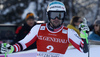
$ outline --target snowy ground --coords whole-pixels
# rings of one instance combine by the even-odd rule
[[[36,57],[36,48],[35,50],[31,50],[23,52],[13,53],[14,54],[10,54],[6,57]],[[88,54],[89,53],[82,53],[80,52],[76,49],[69,49],[65,52],[67,53],[63,56],[65,57],[88,57]],[[90,55],[89,56],[92,57],[100,57],[100,52],[99,54],[100,50],[100,45],[91,45],[90,48]],[[0,54],[0,57],[4,57],[4,54]]]
[[[66,57],[88,57],[88,55],[88,53],[82,53],[75,49],[68,49],[65,55],[63,56]],[[99,54],[100,50],[100,45],[91,45],[90,48],[90,54],[89,52],[90,55],[89,56],[92,57],[100,57],[100,52]]]

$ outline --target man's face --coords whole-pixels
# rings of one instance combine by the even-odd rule
[[[50,24],[51,26],[56,28],[57,27],[61,25],[62,23],[63,18],[64,20],[64,16],[65,12],[63,11],[50,11],[49,14],[50,20]]]
[[[60,24],[61,26],[62,20],[60,20],[57,18],[53,19],[50,19],[51,24],[50,22],[50,24],[53,28],[53,26],[58,27]]]
[[[32,19],[27,20],[26,22],[29,26],[33,26],[35,21]]]

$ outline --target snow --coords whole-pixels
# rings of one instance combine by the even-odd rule
[[[88,57],[88,53],[82,53],[76,49],[68,49],[65,55],[63,56],[66,57]],[[89,55],[90,54],[89,56],[92,57],[100,57],[100,53],[99,55],[100,49],[100,45],[91,45],[90,48],[89,52],[90,51]]]
[[[20,52],[9,54],[8,53],[8,57],[36,57],[36,52],[37,50],[35,48],[34,50],[24,51],[25,52]],[[88,54],[89,53],[82,53],[76,49],[68,49],[65,54],[64,57],[88,57]],[[99,54],[100,50],[100,45],[91,45],[90,48],[90,55],[89,56],[92,57],[100,57],[100,52]],[[0,57],[3,57],[4,55],[5,54],[0,54]]]

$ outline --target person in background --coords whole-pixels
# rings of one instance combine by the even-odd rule
[[[94,29],[90,35],[89,35],[88,39],[91,40],[95,40],[100,41],[100,20],[98,18],[96,21],[95,19],[94,25]]]
[[[32,27],[36,25],[36,23],[34,19],[34,14],[33,13],[29,13],[26,15],[25,22],[22,26],[20,26],[18,27],[15,33],[16,33],[16,36],[15,43],[21,40],[28,34]],[[36,42],[30,46],[26,49],[25,50],[33,49],[36,48]]]
[[[70,22],[70,24],[68,24],[67,28],[69,28],[75,30],[78,34],[80,37],[80,32],[78,26],[79,28],[79,25],[83,22],[81,18],[82,17],[74,16],[73,16]]]

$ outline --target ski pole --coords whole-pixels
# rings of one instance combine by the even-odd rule
[[[86,31],[83,31],[85,35],[87,44],[88,44],[88,41]]]
[[[83,31],[83,32],[85,35],[86,41],[88,45],[89,45],[88,38],[88,34],[87,36],[86,31]],[[89,54],[90,56],[89,46],[88,47],[88,57],[90,57]],[[86,18],[84,18],[84,22],[86,25],[87,21]]]
[[[6,47],[7,43],[4,43],[4,47]],[[5,57],[7,57],[7,51],[5,54]]]

